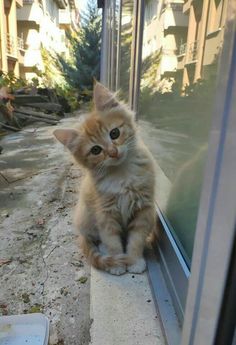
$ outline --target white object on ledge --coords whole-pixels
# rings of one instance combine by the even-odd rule
[[[31,314],[17,315],[8,316],[4,316],[0,317],[0,345],[48,345],[49,331],[49,322],[47,318],[43,314],[39,313],[35,313]]]

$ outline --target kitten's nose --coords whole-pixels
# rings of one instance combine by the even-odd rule
[[[118,156],[118,151],[116,147],[114,146],[109,148],[108,149],[108,155],[112,158],[117,158]]]

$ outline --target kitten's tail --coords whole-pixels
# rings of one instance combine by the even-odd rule
[[[83,236],[80,240],[80,245],[82,249],[84,254],[87,258],[92,266],[96,268],[101,270],[105,270],[113,267],[117,267],[125,265],[130,265],[132,262],[131,258],[130,258],[125,254],[121,254],[112,256],[108,255],[105,255],[100,252],[98,247],[97,247],[93,241]]]

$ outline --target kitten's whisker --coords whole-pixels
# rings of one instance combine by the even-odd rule
[[[105,170],[105,166],[103,162],[102,161],[101,165],[99,165],[98,169],[96,171],[96,177],[99,177],[103,176]]]
[[[135,137],[133,136],[131,137],[130,137],[124,142],[127,143],[135,141]]]
[[[135,148],[136,144],[134,141],[130,141],[126,146],[128,151],[131,151]]]

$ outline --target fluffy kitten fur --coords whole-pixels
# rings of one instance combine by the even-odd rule
[[[82,248],[86,256],[94,267],[108,271],[113,274],[119,275],[127,272],[140,273],[145,270],[146,264],[143,258],[143,249],[148,235],[154,230],[156,223],[156,214],[154,204],[154,188],[155,184],[154,163],[151,155],[138,136],[133,114],[126,105],[119,102],[114,95],[101,84],[96,82],[94,89],[94,102],[95,108],[93,112],[85,117],[84,121],[75,129],[58,129],[54,131],[55,137],[69,149],[77,161],[85,170],[85,175],[82,182],[79,201],[75,215],[75,223],[80,232]],[[106,254],[101,251],[97,245],[100,241],[105,248]]]

